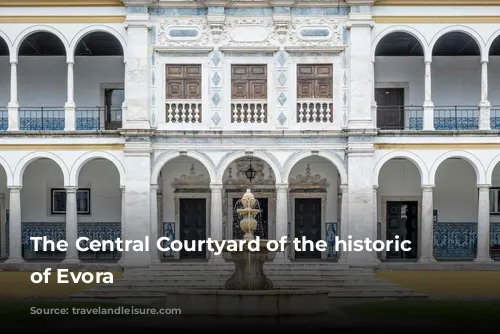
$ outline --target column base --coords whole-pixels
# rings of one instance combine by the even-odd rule
[[[151,263],[149,261],[133,260],[124,259],[120,259],[118,262],[119,265],[124,269],[143,268],[148,268]]]
[[[155,259],[151,259],[151,263],[154,264],[162,263],[160,262],[162,261],[158,258],[153,258]]]
[[[8,264],[23,264],[27,262],[22,258],[9,258],[3,263]]]
[[[473,260],[474,263],[491,263],[495,261],[492,258],[488,257],[478,257]]]
[[[431,257],[422,257],[418,259],[417,262],[418,263],[424,264],[437,263],[437,260],[435,258]]]
[[[222,255],[214,255],[213,253],[208,262],[210,263],[217,264],[222,264],[226,263],[226,261],[223,257]]]
[[[67,258],[65,259],[60,263],[65,264],[69,264],[73,265],[80,264],[81,262],[81,260],[77,258]]]
[[[277,252],[273,260],[273,263],[278,264],[290,264],[291,262],[290,258],[287,256],[285,252],[279,252],[278,254]]]
[[[349,258],[349,257],[345,259],[345,262],[340,259],[338,263],[343,263],[347,264],[352,267],[372,268],[377,267],[379,266],[381,262],[379,259],[375,259],[367,258],[366,259],[360,258]]]

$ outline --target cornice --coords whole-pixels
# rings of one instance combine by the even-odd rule
[[[121,0],[0,0],[0,7],[123,7],[124,5]]]
[[[375,6],[496,6],[500,5],[500,0],[376,0]]]

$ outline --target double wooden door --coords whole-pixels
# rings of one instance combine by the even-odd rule
[[[321,208],[322,200],[319,198],[309,198],[305,199],[295,199],[295,238],[302,240],[303,237],[315,243],[321,239],[321,230],[322,212]],[[295,259],[321,259],[321,252],[315,249],[313,250],[307,249],[304,251],[295,251]]]
[[[180,241],[196,242],[200,240],[206,240],[206,199],[197,198],[195,199],[179,199],[180,213]],[[183,248],[180,252],[180,259],[206,259],[206,246],[204,245],[201,249],[197,249],[197,251],[187,251]]]

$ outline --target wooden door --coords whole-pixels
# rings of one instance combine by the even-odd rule
[[[122,127],[122,105],[125,98],[124,93],[124,89],[105,89],[105,130],[114,130],[118,129]]]
[[[400,130],[404,129],[405,124],[404,113],[404,88],[392,88],[388,89],[382,88],[377,88],[375,91],[375,99],[378,107],[377,110],[377,125],[379,129]]]
[[[321,205],[322,201],[318,198],[310,198],[306,199],[295,199],[295,238],[302,240],[303,237],[314,242],[321,240],[321,224],[322,218]],[[295,259],[321,259],[321,252],[316,250],[310,251],[308,247],[306,251],[295,251]]]
[[[166,100],[187,100],[194,99],[196,100],[201,99],[201,65],[193,65],[189,64],[179,65],[168,64],[166,67]]]
[[[268,239],[268,203],[268,198],[256,198],[259,204],[259,208],[261,211],[255,218],[257,221],[257,228],[254,232],[254,236],[258,236],[262,239]],[[240,221],[242,218],[235,212],[233,212],[233,239],[242,239],[244,234],[240,226]],[[233,198],[233,208],[235,207],[237,202],[238,202],[239,198]]]
[[[399,241],[409,240],[411,243],[411,251],[405,252],[401,250],[396,250],[394,246],[386,253],[387,259],[414,259],[418,257],[418,202],[387,202],[387,240],[396,240],[394,236],[399,236]]]
[[[180,199],[180,239],[183,243],[185,241],[192,242],[190,241],[206,240],[206,199]],[[183,249],[180,253],[180,259],[206,259],[206,248],[205,246],[200,250],[187,252]]]

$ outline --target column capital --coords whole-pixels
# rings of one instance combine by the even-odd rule
[[[477,184],[477,187],[480,189],[486,189],[490,190],[488,189],[493,185],[489,184]]]
[[[287,183],[276,183],[275,186],[276,186],[276,190],[279,191],[287,191],[289,187],[289,184]]]
[[[422,190],[425,191],[432,191],[434,189],[435,185],[433,184],[428,184],[424,185],[421,185]]]
[[[155,192],[157,191],[159,187],[158,184],[152,184],[151,183],[150,188],[152,192],[154,191]]]
[[[376,191],[379,187],[379,185],[373,185],[373,190]]]
[[[22,186],[10,186],[6,187],[8,188],[10,192],[19,192],[22,188]]]
[[[18,60],[11,60],[10,63],[12,65],[17,65],[18,64]]]
[[[340,187],[341,193],[347,193],[348,191],[348,184],[341,184]]]
[[[78,189],[78,187],[76,186],[67,186],[65,187],[66,193],[76,193]]]
[[[120,186],[122,193],[124,193],[126,188],[125,185],[120,185]]]
[[[215,183],[211,183],[210,186],[211,191],[222,191],[223,185],[224,184]]]

